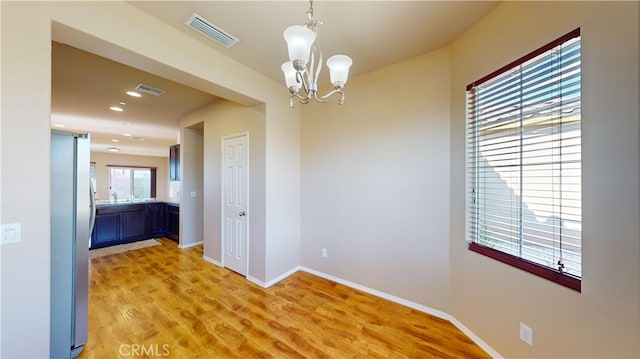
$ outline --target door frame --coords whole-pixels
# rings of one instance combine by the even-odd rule
[[[245,253],[246,260],[245,277],[249,277],[250,250],[250,221],[251,217],[250,204],[250,185],[251,181],[250,170],[250,140],[249,131],[246,131],[224,136],[221,139],[221,144],[220,179],[220,216],[221,260],[221,266],[225,269],[225,239],[225,185],[226,183],[224,174],[225,154],[225,141],[241,137],[246,137],[246,174],[247,178],[246,185],[246,213],[246,241],[245,245],[246,255]]]

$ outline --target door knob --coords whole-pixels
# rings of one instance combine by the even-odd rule
[[[246,211],[243,211],[239,213],[239,217],[240,216],[243,217],[241,216],[246,216]]]

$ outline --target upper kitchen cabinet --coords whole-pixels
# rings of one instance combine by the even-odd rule
[[[180,144],[177,144],[170,147],[169,166],[169,177],[170,181],[180,181]]]

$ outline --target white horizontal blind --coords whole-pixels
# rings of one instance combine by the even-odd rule
[[[579,29],[516,62],[467,87],[467,239],[479,245],[576,277],[581,277],[581,49]]]

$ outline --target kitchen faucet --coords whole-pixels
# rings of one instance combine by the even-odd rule
[[[117,194],[114,190],[114,193],[113,191],[111,195],[113,198],[113,200],[117,202],[118,198]]]

